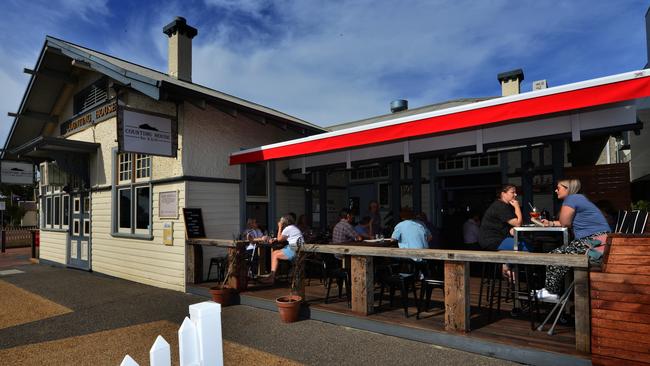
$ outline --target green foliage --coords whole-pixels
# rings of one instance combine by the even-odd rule
[[[650,202],[645,200],[640,200],[632,204],[632,209],[635,210],[650,211]]]

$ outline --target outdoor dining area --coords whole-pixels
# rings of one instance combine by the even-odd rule
[[[650,236],[646,234],[609,234],[603,266],[590,267],[588,256],[512,251],[488,251],[398,248],[395,242],[388,239],[377,239],[336,244],[324,243],[304,243],[299,251],[304,260],[282,263],[275,285],[264,284],[258,276],[268,271],[268,256],[273,248],[272,244],[257,242],[252,259],[247,253],[250,242],[245,240],[192,239],[187,241],[195,264],[201,262],[201,247],[208,246],[228,248],[231,260],[240,261],[228,283],[239,292],[237,302],[274,310],[275,299],[293,293],[302,296],[302,317],[358,326],[375,331],[400,334],[435,343],[482,352],[511,352],[510,359],[537,357],[540,363],[588,364],[596,355],[599,344],[610,330],[599,323],[613,321],[607,312],[620,315],[616,303],[617,291],[629,292],[624,296],[639,298],[640,309],[647,295],[635,295],[631,267],[623,270],[618,262],[646,264]],[[570,266],[572,279],[567,294],[556,301],[544,302],[531,296],[535,286],[533,272],[548,265]],[[188,276],[195,275],[192,292],[206,294],[209,288],[217,286],[224,275],[215,275],[211,278],[199,278],[203,270],[189,265]],[[518,283],[511,283],[502,277],[500,268],[505,262],[516,267]],[[470,263],[477,263],[482,272],[471,274]],[[633,330],[627,329],[623,336],[634,336]],[[636,266],[635,272],[642,271],[645,266]],[[446,335],[448,340],[440,342],[441,335]],[[297,275],[298,283],[291,287]],[[629,228],[620,229],[631,233]]]
[[[226,275],[218,278],[237,290],[236,302],[276,311],[276,299],[290,295],[300,296],[302,317],[474,352],[528,364],[607,365],[624,361],[643,365],[650,357],[647,347],[650,271],[647,208],[632,208],[629,163],[596,164],[603,146],[614,135],[636,130],[645,107],[637,102],[646,93],[624,88],[648,81],[629,73],[612,77],[401,117],[386,117],[377,121],[311,137],[231,153],[231,165],[240,165],[243,179],[240,201],[240,227],[251,214],[262,210],[269,229],[281,214],[279,207],[292,207],[307,216],[317,235],[306,235],[298,245],[279,223],[277,233],[258,241],[217,238],[187,238],[186,245],[188,291],[206,295],[220,283],[204,275],[213,265],[209,248],[225,248],[228,252]],[[336,209],[363,210],[369,200],[381,206],[383,218],[391,220],[387,231],[363,239],[354,235],[338,240]],[[414,236],[398,232],[401,224],[412,220],[415,215],[425,229],[428,245],[414,242]],[[479,209],[478,239],[464,240],[463,214],[472,220]],[[259,197],[246,193],[256,183],[267,199],[262,207]],[[286,239],[289,245],[283,249],[273,247]],[[262,176],[272,177],[266,182],[250,179]],[[254,166],[265,174],[248,174]],[[361,222],[366,212],[359,212],[357,217]],[[410,209],[414,215],[402,215]]]

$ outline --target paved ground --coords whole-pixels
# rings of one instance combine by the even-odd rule
[[[207,300],[200,297],[156,288],[96,274],[35,264],[16,265],[15,260],[5,260],[0,256],[0,270],[17,269],[25,272],[0,276],[0,298],[20,293],[25,299],[24,308],[49,304],[57,310],[50,314],[43,310],[35,320],[27,315],[20,321],[15,309],[0,308],[0,365],[65,364],[95,365],[108,364],[117,365],[128,351],[142,365],[148,364],[147,353],[157,334],[162,334],[175,348],[177,343],[176,330],[188,312],[188,305]],[[459,351],[309,320],[302,321],[292,324],[281,324],[277,313],[244,306],[234,306],[223,309],[224,358],[227,365],[284,365],[300,363],[314,365],[356,365],[360,364],[387,365],[500,365],[513,363]],[[13,313],[12,321],[3,324],[3,320],[9,317],[7,312]],[[34,301],[33,296],[42,298],[42,302]]]

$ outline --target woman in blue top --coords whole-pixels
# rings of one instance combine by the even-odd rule
[[[580,181],[576,179],[566,179],[558,182],[555,192],[563,202],[559,215],[559,220],[550,221],[542,220],[543,224],[550,227],[559,226],[572,228],[574,235],[574,240],[567,245],[556,249],[550,253],[579,254],[585,254],[590,248],[590,241],[595,240],[605,243],[606,233],[610,232],[610,228],[605,218],[599,209],[583,195],[578,193],[581,187]],[[562,266],[548,266],[546,273],[546,289],[548,293],[555,294],[559,293],[569,268]]]

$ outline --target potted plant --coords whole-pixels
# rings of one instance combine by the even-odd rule
[[[229,250],[229,254],[227,258],[226,269],[223,279],[219,285],[210,288],[209,291],[212,296],[213,301],[218,303],[223,306],[227,306],[231,304],[237,291],[237,287],[235,288],[231,287],[230,282],[236,272],[240,266],[238,265],[239,257],[237,248],[237,244],[235,241],[235,248]]]
[[[290,276],[290,290],[288,295],[277,298],[276,303],[278,307],[278,311],[283,322],[289,323],[297,321],[298,319],[301,304],[304,298],[304,286],[303,282],[304,276],[304,267],[306,255],[303,246],[303,241],[299,240],[294,261],[292,270]]]

